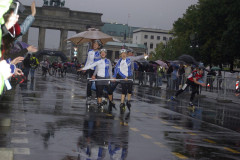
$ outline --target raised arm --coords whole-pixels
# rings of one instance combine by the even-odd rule
[[[137,56],[131,56],[127,57],[130,58],[132,62],[135,61],[140,60],[146,57],[147,55],[145,52],[143,55]]]
[[[98,61],[91,64],[87,65],[86,66],[81,69],[83,70],[87,70],[96,66],[98,66],[96,65],[100,62]]]
[[[93,74],[93,75],[95,78],[99,69],[98,66],[97,66]]]

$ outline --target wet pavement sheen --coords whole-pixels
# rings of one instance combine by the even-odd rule
[[[12,123],[11,127],[0,127],[0,147],[14,148],[14,160],[102,160],[118,160],[122,159],[133,160],[164,160],[197,159],[236,160],[240,159],[240,113],[239,106],[233,103],[225,104],[221,104],[212,99],[204,98],[200,96],[196,97],[195,108],[187,106],[190,94],[186,93],[179,97],[177,101],[168,101],[169,97],[175,93],[159,89],[139,86],[134,87],[131,113],[126,110],[125,114],[120,114],[119,106],[120,102],[120,88],[117,89],[114,95],[117,110],[113,110],[112,114],[107,112],[107,105],[103,111],[99,111],[91,106],[91,108],[86,107],[86,83],[76,79],[74,74],[63,78],[55,77],[41,77],[40,73],[37,73],[35,79],[7,93],[0,102],[0,119],[11,118]]]

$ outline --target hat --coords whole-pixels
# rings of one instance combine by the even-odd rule
[[[107,50],[104,48],[100,50],[100,53],[103,52],[107,53]]]
[[[127,53],[127,50],[126,49],[122,49],[119,51],[121,55],[121,53]]]

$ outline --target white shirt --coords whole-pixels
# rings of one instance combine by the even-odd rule
[[[109,64],[109,70],[108,70],[110,78],[112,78],[112,68],[110,60],[108,65],[107,63],[106,65],[105,60],[107,59],[102,59],[89,65],[87,65],[81,70],[86,70],[92,68],[96,66],[97,68],[96,67],[96,72],[97,76],[104,78],[105,78],[107,74],[105,69]]]
[[[120,70],[127,78],[128,76],[128,65],[126,61],[126,58],[125,60],[121,60],[120,65]]]
[[[94,63],[95,51],[93,50],[91,51],[89,51],[88,54],[87,60],[85,66],[89,66],[90,64]],[[94,67],[90,68],[88,69],[94,70]]]

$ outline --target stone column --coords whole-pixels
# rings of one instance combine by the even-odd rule
[[[44,28],[40,27],[39,30],[38,46],[39,51],[40,50],[44,50],[45,46],[44,48],[45,42],[45,38],[46,28]]]
[[[26,43],[28,43],[28,39],[29,31],[27,31],[22,37],[22,41]]]
[[[59,50],[65,53],[66,53],[67,47],[67,41],[66,40],[68,35],[68,31],[64,29],[61,30],[60,42],[60,46]]]
[[[111,61],[114,62],[115,60],[115,52],[111,50],[110,52],[111,56]]]
[[[119,59],[120,53],[119,55],[119,51],[114,51],[114,53],[115,59]]]

